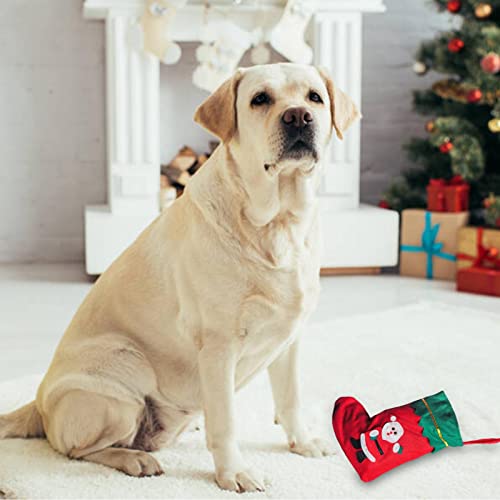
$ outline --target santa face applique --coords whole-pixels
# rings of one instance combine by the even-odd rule
[[[397,453],[401,454],[403,449],[398,442],[404,434],[404,430],[401,424],[397,422],[395,416],[390,416],[390,422],[385,423],[381,429],[373,429],[366,433],[361,433],[359,439],[350,438],[351,443],[356,452],[356,457],[359,463],[367,459],[373,463],[377,461],[377,457],[383,456],[387,452]]]
[[[349,396],[337,399],[332,416],[332,426],[341,447],[347,458],[363,481],[370,481],[398,466],[430,453],[434,453],[452,446],[460,446],[464,444],[461,437],[457,419],[453,409],[445,393],[442,391],[436,394],[422,398],[407,404],[384,410],[372,417],[358,400]],[[500,442],[500,439],[491,439],[484,441],[489,443]]]

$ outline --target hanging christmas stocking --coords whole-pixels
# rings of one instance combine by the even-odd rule
[[[272,47],[278,52],[292,62],[304,64],[311,64],[313,57],[313,52],[311,48],[304,40],[305,31],[312,15],[312,10],[309,4],[308,0],[288,0],[282,17],[270,34],[269,41]]]
[[[500,438],[486,439],[463,442],[456,417],[452,407],[445,393],[441,391],[435,395],[420,399],[409,404],[383,411],[371,418],[363,406],[353,397],[342,397],[336,401],[332,417],[333,429],[343,451],[363,481],[370,481],[397,466],[426,454],[436,452],[450,446],[459,446],[473,444],[487,444],[500,443]]]
[[[172,23],[176,15],[177,9],[183,7],[187,2],[187,0],[146,0],[146,5],[142,16],[140,22],[131,27],[129,34],[129,40],[132,46],[137,50],[143,50],[155,56],[165,64],[174,64],[178,62],[181,56],[181,49],[179,45],[173,41],[169,35]]]
[[[228,20],[209,22],[203,27],[202,36],[202,44],[197,48],[196,56],[199,63],[193,74],[193,82],[196,86],[209,92],[213,91],[234,73],[241,58],[251,45],[255,43],[259,36],[259,30],[248,32]]]

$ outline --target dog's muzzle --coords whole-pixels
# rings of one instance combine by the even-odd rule
[[[281,123],[284,133],[284,145],[281,159],[290,159],[299,160],[306,157],[313,157],[315,161],[318,155],[315,145],[315,122],[312,114],[306,107],[293,107],[286,110],[281,117]]]

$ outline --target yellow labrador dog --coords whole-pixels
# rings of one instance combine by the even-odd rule
[[[276,420],[283,426],[292,452],[315,457],[330,453],[327,444],[309,434],[301,418],[297,366],[299,328],[317,303],[319,288],[319,255],[318,213],[315,195],[323,154],[334,129],[339,138],[358,114],[353,102],[322,71],[310,66],[277,63],[240,70],[198,108],[194,119],[223,142],[189,184],[183,196],[151,224],[96,282],[65,332],[34,402],[0,419],[0,437],[22,437],[45,436],[54,448],[67,456],[113,467],[133,476],[146,476],[163,473],[160,464],[149,452],[172,443],[203,410],[207,445],[213,456],[217,482],[221,488],[237,491],[264,490],[263,476],[244,461],[235,438],[234,394],[259,372],[268,369],[275,404]]]

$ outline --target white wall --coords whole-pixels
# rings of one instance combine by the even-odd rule
[[[102,24],[86,23],[81,19],[81,2],[77,0],[0,0],[0,260],[74,260],[83,258],[83,207],[85,203],[104,201],[105,192],[104,147],[104,70],[104,34]]]
[[[104,28],[102,23],[85,21],[81,17],[82,0],[0,0],[0,261],[63,260],[81,260],[83,256],[83,208],[85,204],[105,202],[104,73]],[[413,53],[419,41],[430,34],[444,20],[427,8],[425,0],[385,0],[389,11],[383,15],[369,15],[365,19],[362,149],[362,199],[376,202],[388,181],[406,162],[401,151],[401,143],[413,133],[421,131],[423,120],[411,112],[410,89],[427,83],[412,74]],[[191,122],[192,111],[206,93],[184,84],[190,77],[194,64],[194,46],[184,46],[184,57],[177,67],[161,67],[161,85],[163,90],[172,81],[178,90],[174,95],[162,90],[161,157],[166,162],[178,148],[186,143],[204,151],[209,137]]]
[[[410,165],[402,148],[402,144],[414,134],[425,135],[424,128],[426,118],[412,112],[412,89],[428,88],[437,78],[435,73],[430,73],[424,77],[415,75],[412,69],[415,53],[421,41],[433,37],[436,31],[450,29],[449,19],[446,14],[438,13],[430,0],[384,0],[388,10],[385,14],[366,16],[364,25],[363,58],[363,110],[361,164],[361,200],[376,204],[389,183],[401,170]]]

